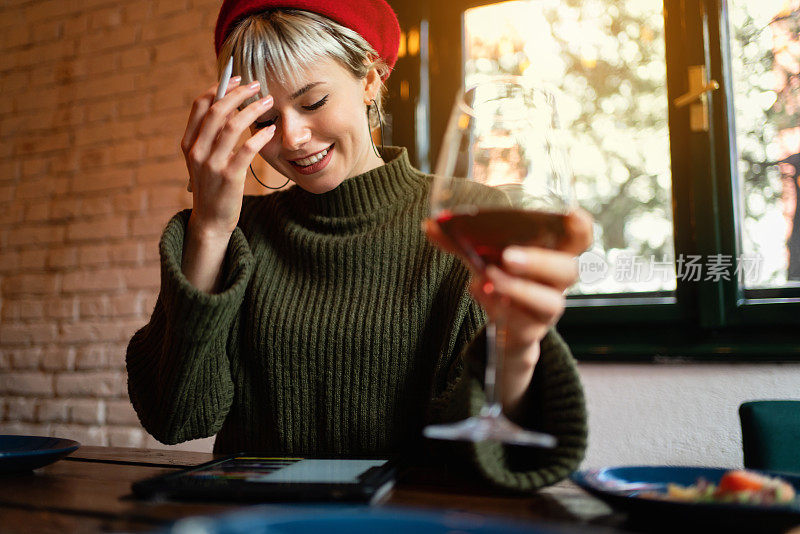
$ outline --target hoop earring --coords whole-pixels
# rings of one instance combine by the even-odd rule
[[[371,99],[372,104],[367,105],[367,115],[368,131],[371,144],[376,155],[380,158],[382,157],[374,143],[371,132],[372,132],[370,121],[370,112],[373,104],[378,114],[379,125],[380,131],[380,144],[382,148],[384,144],[382,121],[380,110],[376,103],[375,99]]]
[[[256,175],[252,167],[252,164],[250,164],[249,167],[252,174],[256,181],[264,187],[268,189],[275,190],[281,189],[287,185],[289,183],[290,179],[287,178],[287,181],[282,185],[278,187],[271,187],[267,185],[260,181],[260,180]]]

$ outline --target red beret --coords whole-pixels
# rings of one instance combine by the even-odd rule
[[[352,0],[348,1],[336,0],[224,0],[217,19],[215,31],[215,49],[218,56],[222,45],[238,20],[243,17],[267,10],[283,8],[305,10],[325,16],[358,33],[370,44],[391,69],[395,64],[399,47],[400,27],[395,13],[385,0]]]

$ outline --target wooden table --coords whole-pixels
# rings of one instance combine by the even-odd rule
[[[214,503],[148,502],[135,499],[130,492],[131,482],[212,460],[214,455],[205,453],[84,446],[67,458],[31,473],[7,475],[0,478],[0,532],[140,532],[162,528],[174,520],[193,515],[208,515],[232,510],[242,505]],[[410,471],[401,478],[383,505],[501,515],[507,518],[532,521],[552,521],[583,527],[589,532],[628,532],[619,527],[624,519],[571,483],[563,482],[532,495],[520,496],[503,496],[488,488],[435,474]]]

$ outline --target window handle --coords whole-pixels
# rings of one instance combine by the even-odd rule
[[[720,85],[716,80],[710,80],[709,82],[676,98],[674,101],[675,106],[679,108],[686,106],[699,99],[706,93],[719,89]]]
[[[690,132],[707,132],[709,128],[708,100],[706,94],[719,88],[720,86],[716,80],[707,80],[705,65],[693,65],[688,67],[688,82],[689,88],[687,93],[676,98],[673,102],[676,108],[681,108],[689,105]]]

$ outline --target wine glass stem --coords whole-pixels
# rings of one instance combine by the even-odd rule
[[[481,411],[482,415],[495,417],[500,414],[502,410],[502,405],[500,399],[500,389],[502,354],[501,354],[503,347],[502,338],[503,328],[498,329],[497,321],[490,320],[487,324],[486,329],[486,358],[484,387],[485,397],[485,404]],[[500,342],[498,342],[498,330],[501,336]]]

